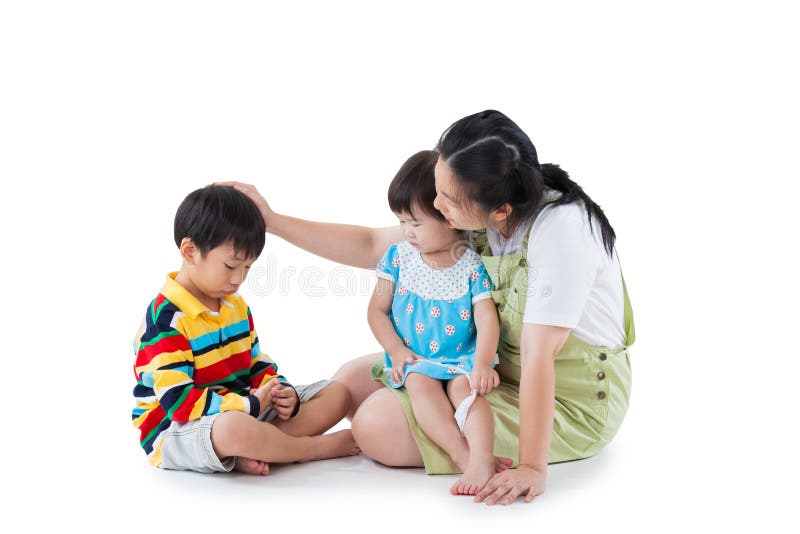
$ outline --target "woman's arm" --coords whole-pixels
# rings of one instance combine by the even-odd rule
[[[373,268],[377,261],[389,246],[404,239],[400,227],[372,228],[352,225],[316,222],[300,219],[274,212],[264,198],[253,185],[232,181],[215,183],[215,185],[231,186],[247,195],[256,204],[263,216],[268,233],[273,234],[311,253],[338,263],[361,268]]]
[[[267,226],[267,231],[313,254],[341,264],[368,269],[374,268],[377,261],[391,244],[404,240],[400,227],[373,228],[351,225],[310,221],[273,213],[272,224]]]
[[[555,380],[554,359],[565,343],[571,331],[569,328],[524,323],[521,338],[520,425],[519,464],[546,473],[553,424],[555,397]]]
[[[571,331],[567,328],[525,323],[522,330],[521,343],[520,420],[519,464],[517,468],[495,474],[476,496],[474,501],[492,505],[498,503],[508,505],[514,502],[522,494],[526,503],[531,501],[545,490],[548,458],[551,441],[555,400],[555,382],[554,359],[565,343]]]

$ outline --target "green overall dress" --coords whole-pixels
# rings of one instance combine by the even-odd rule
[[[631,384],[629,348],[634,342],[635,334],[632,311],[623,278],[625,344],[615,349],[589,345],[571,334],[555,359],[555,405],[553,429],[548,461],[554,463],[586,458],[595,454],[611,441],[618,430],[627,410]],[[519,457],[519,387],[521,371],[520,342],[528,282],[527,261],[527,237],[519,253],[493,257],[484,232],[480,232],[474,243],[495,286],[492,297],[496,304],[500,322],[499,364],[496,368],[501,378],[501,384],[486,396],[495,416],[494,455],[512,458],[516,467]],[[372,367],[372,376],[386,385],[401,403],[424,462],[426,474],[453,474],[461,472],[447,454],[422,432],[413,414],[406,388],[392,389],[384,372],[382,359]]]

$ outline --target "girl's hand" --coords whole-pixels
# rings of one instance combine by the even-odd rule
[[[521,465],[514,469],[509,469],[495,474],[478,493],[475,497],[475,502],[485,502],[489,506],[499,503],[507,506],[514,502],[518,496],[523,495],[525,503],[529,503],[538,495],[544,492],[546,484],[546,470],[539,470],[529,466]]]
[[[474,367],[471,373],[472,387],[479,395],[486,395],[493,389],[499,385],[500,381],[498,373],[491,367],[483,365],[479,365]]]
[[[402,381],[404,374],[404,368],[406,364],[414,363],[418,359],[423,358],[412,351],[404,347],[395,354],[390,354],[390,358],[392,362],[391,378],[395,384],[399,383]]]
[[[265,199],[257,190],[255,186],[251,184],[247,184],[235,181],[227,181],[223,182],[216,182],[212,185],[223,186],[227,186],[232,187],[248,196],[255,204],[261,213],[267,228],[269,228],[271,223],[272,218],[275,214]]]

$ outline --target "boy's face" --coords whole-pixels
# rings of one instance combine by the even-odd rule
[[[256,258],[244,258],[237,255],[231,243],[226,243],[211,250],[203,257],[195,247],[192,257],[192,282],[202,293],[212,298],[220,298],[237,292],[239,287],[245,280],[250,269]]]
[[[406,239],[409,243],[423,253],[432,253],[447,249],[458,239],[459,235],[448,223],[430,215],[415,207],[412,213],[396,213]]]

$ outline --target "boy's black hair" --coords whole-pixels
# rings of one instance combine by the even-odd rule
[[[388,198],[390,209],[395,213],[408,213],[413,215],[412,208],[418,209],[445,222],[445,217],[434,207],[433,203],[436,196],[434,170],[438,157],[438,153],[431,150],[425,150],[417,153],[410,157],[402,166],[390,184],[388,192]]]
[[[254,203],[243,193],[231,187],[210,185],[194,191],[187,196],[177,210],[174,222],[174,234],[175,244],[179,247],[182,240],[187,237],[192,239],[203,257],[211,250],[230,241],[236,253],[247,259],[256,259],[261,253],[265,243],[265,225],[262,215]]]

